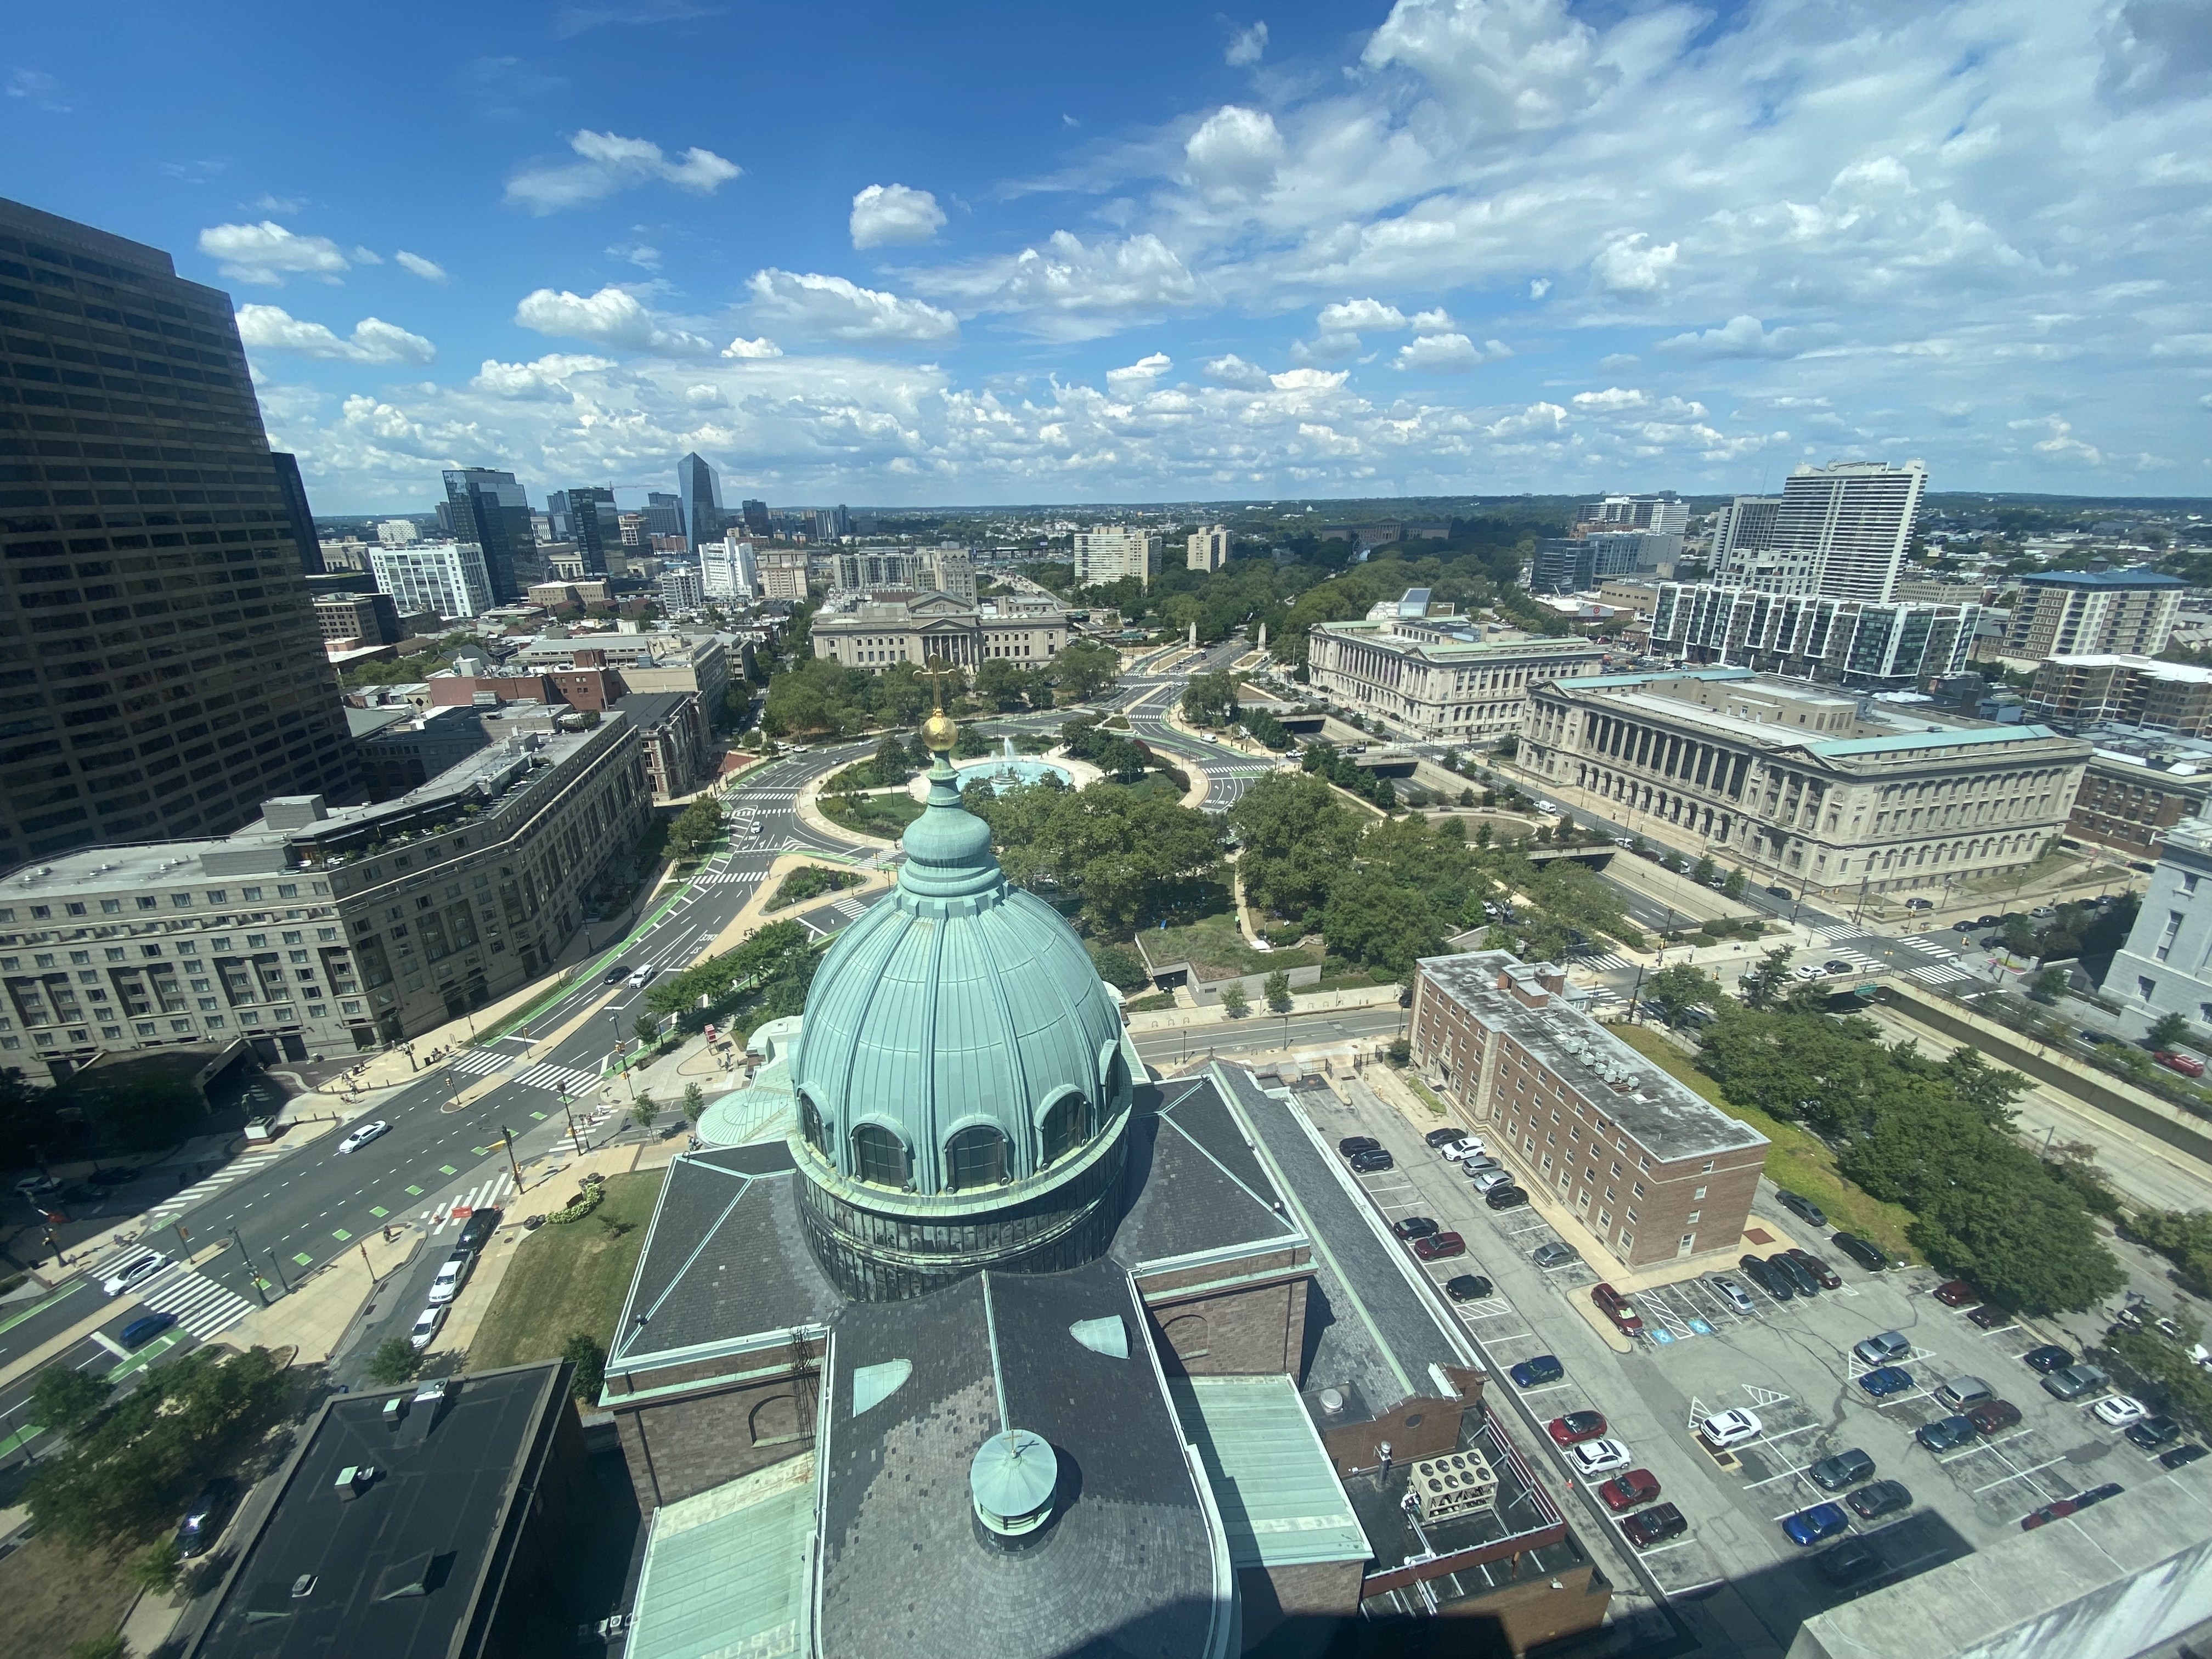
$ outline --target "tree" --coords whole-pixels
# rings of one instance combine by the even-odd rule
[[[1722,989],[1717,978],[1687,963],[1677,963],[1650,975],[1644,980],[1639,1000],[1669,1025],[1676,1024],[1690,1008],[1716,1006]]]
[[[2025,957],[2033,954],[2034,947],[2034,929],[2027,917],[2016,914],[2006,917],[2000,933],[2000,939],[2004,948],[2014,955]]]
[[[67,1659],[126,1659],[128,1648],[121,1631],[118,1630],[106,1635],[91,1637],[73,1644],[67,1650]]]
[[[1741,898],[1747,887],[1747,879],[1745,872],[1740,866],[1730,870],[1723,884],[1723,891],[1730,898]]]
[[[696,1081],[685,1085],[682,1103],[682,1113],[688,1125],[696,1128],[707,1109],[707,1105],[703,1088]]]
[[[1410,1062],[1411,1050],[1409,1040],[1402,1036],[1393,1038],[1389,1046],[1387,1052],[1389,1063],[1401,1067]]]
[[[176,1589],[182,1565],[178,1541],[173,1535],[153,1543],[131,1560],[126,1577],[136,1588],[149,1593],[166,1595]]]
[[[1287,971],[1278,969],[1268,975],[1264,982],[1264,994],[1269,1008],[1277,1013],[1287,1013],[1292,1006],[1292,994]]]
[[[1149,986],[1150,980],[1142,959],[1134,949],[1127,945],[1111,944],[1092,946],[1091,950],[1094,968],[1100,978],[1122,990],[1129,991]]]
[[[422,1355],[407,1339],[395,1336],[385,1340],[375,1351],[368,1370],[368,1380],[380,1386],[397,1386],[413,1378],[421,1369]]]
[[[2160,1016],[2150,1027],[2144,1041],[2154,1050],[2168,1050],[2191,1040],[2192,1034],[2190,1024],[2185,1016],[2170,1012]]]
[[[649,1046],[658,1042],[660,1032],[659,1021],[651,1012],[640,1015],[634,1023],[634,1033],[641,1042]]]
[[[1089,640],[1071,641],[1051,661],[1049,672],[1060,702],[1073,703],[1088,701],[1115,683],[1119,674],[1119,654],[1109,647]]]
[[[596,1406],[604,1382],[605,1352],[599,1342],[590,1333],[576,1332],[568,1339],[561,1357],[574,1366],[570,1387],[573,1398],[588,1408]]]
[[[1244,1016],[1249,1006],[1248,998],[1241,981],[1231,981],[1226,984],[1220,994],[1221,1004],[1231,1019]]]
[[[1710,855],[1701,854],[1697,861],[1692,872],[1694,879],[1701,884],[1710,884],[1718,874],[1717,868]]]
[[[109,1396],[112,1386],[105,1377],[57,1364],[42,1371],[34,1384],[27,1420],[65,1437],[73,1437],[96,1418]]]
[[[1186,719],[1196,725],[1218,727],[1236,721],[1238,713],[1237,676],[1226,670],[1213,673],[1194,676],[1188,683],[1180,705]]]
[[[703,857],[721,835],[725,825],[725,813],[720,800],[711,795],[702,795],[686,806],[671,826],[667,840],[668,851],[680,862]]]
[[[2067,969],[2054,965],[2043,967],[2033,977],[2029,987],[2032,995],[2048,1001],[2054,1001],[2067,992],[2071,983],[2070,975]]]
[[[629,1115],[634,1123],[642,1131],[651,1131],[659,1115],[659,1106],[649,1092],[641,1092],[633,1103]]]
[[[1788,980],[1788,966],[1795,947],[1784,946],[1763,953],[1757,966],[1741,975],[1737,993],[1747,1006],[1761,1011],[1771,1006],[1778,998]]]

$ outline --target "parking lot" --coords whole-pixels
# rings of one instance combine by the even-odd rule
[[[1748,1313],[1699,1279],[1632,1296],[1645,1333],[1621,1354],[1584,1309],[1600,1274],[1579,1257],[1540,1267],[1531,1254],[1561,1237],[1533,1206],[1494,1212],[1400,1114],[1355,1082],[1340,1114],[1318,1126],[1332,1143],[1347,1134],[1370,1134],[1394,1154],[1395,1169],[1355,1177],[1387,1221],[1425,1215],[1466,1238],[1468,1255],[1422,1266],[1492,1366],[1494,1395],[1517,1396],[1539,1423],[1574,1410],[1595,1409],[1689,1520],[1689,1533],[1640,1554],[1660,1588],[1675,1596],[1728,1579],[1784,1644],[1802,1619],[1838,1599],[1779,1522],[1847,1493],[1821,1492],[1807,1472],[1821,1459],[1856,1448],[1874,1459],[1874,1479],[1900,1480],[1912,1494],[1910,1507],[1867,1522],[1850,1514],[1850,1531],[1876,1535],[1894,1577],[2016,1535],[2022,1516],[2042,1505],[2108,1481],[2135,1488],[2166,1476],[2156,1459],[2093,1418],[2087,1405],[2054,1400],[2020,1357],[2046,1339],[2019,1324],[1984,1330],[1932,1295],[1938,1276],[1923,1268],[1867,1274],[1762,1193],[1753,1222],[1777,1237],[1763,1255],[1793,1240],[1826,1258],[1842,1285],[1780,1302],[1730,1266],[1722,1268],[1749,1297]],[[1915,1442],[1915,1430],[1950,1413],[1933,1395],[1937,1384],[1972,1375],[2021,1410],[2020,1423],[1939,1455]],[[1869,1366],[1851,1352],[1855,1344],[1888,1329],[1905,1334],[1912,1387],[1877,1401],[1858,1384]],[[1704,1417],[1732,1407],[1755,1412],[1762,1428],[1754,1439],[1716,1455],[1692,1431]],[[1510,1377],[1514,1364],[1542,1353],[1558,1358],[1565,1375],[1522,1389]],[[1495,1293],[1475,1302],[1450,1303],[1442,1286],[1462,1273],[1490,1278]],[[1568,1466],[1539,1431],[1531,1455]],[[1608,1512],[1570,1516],[1579,1528],[1615,1524]]]

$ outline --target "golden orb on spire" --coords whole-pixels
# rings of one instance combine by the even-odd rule
[[[957,740],[957,728],[951,719],[940,709],[926,720],[921,727],[921,734],[924,744],[932,751],[941,754],[950,753]]]

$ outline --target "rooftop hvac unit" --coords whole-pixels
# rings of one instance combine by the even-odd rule
[[[1462,1450],[1413,1463],[1410,1472],[1410,1489],[1416,1498],[1422,1522],[1431,1524],[1474,1510],[1495,1506],[1499,1482],[1491,1465],[1480,1451]]]

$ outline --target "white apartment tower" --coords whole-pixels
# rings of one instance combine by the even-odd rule
[[[1925,464],[1911,459],[1900,467],[1881,462],[1838,462],[1826,467],[1801,466],[1789,478],[1780,498],[1738,497],[1717,520],[1712,577],[1719,584],[1784,594],[1887,603],[1892,599],[1926,489]]]
[[[704,595],[710,599],[750,600],[758,590],[759,580],[756,551],[753,543],[735,532],[728,532],[721,541],[707,543],[701,548],[701,567]]]
[[[1125,526],[1110,526],[1073,532],[1075,580],[1079,586],[1107,583],[1127,577],[1135,577],[1145,588],[1159,574],[1164,541],[1162,533]]]
[[[442,618],[471,618],[491,608],[493,602],[489,580],[481,549],[476,543],[440,541],[372,548],[368,551],[377,589],[391,596],[401,615],[429,611]]]
[[[1187,541],[1187,569],[1193,571],[1209,573],[1219,570],[1229,558],[1229,532],[1224,526],[1217,525],[1188,535]]]

